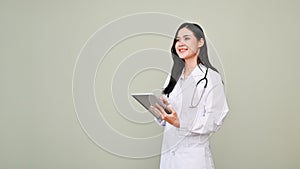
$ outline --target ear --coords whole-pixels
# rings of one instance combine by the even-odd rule
[[[204,44],[204,39],[202,37],[198,42],[198,46],[199,48],[203,46]]]

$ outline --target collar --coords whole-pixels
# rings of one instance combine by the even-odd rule
[[[191,77],[195,77],[204,76],[207,68],[203,65],[202,64],[198,64],[200,65],[196,66],[189,76],[187,78]],[[184,79],[184,75],[183,74],[184,70],[183,68],[180,78],[182,80]],[[200,70],[199,68],[200,66]]]

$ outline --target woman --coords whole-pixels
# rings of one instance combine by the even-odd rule
[[[174,62],[169,82],[167,86],[163,91],[166,97],[162,98],[163,102],[167,105],[167,109],[172,113],[167,114],[165,110],[159,105],[152,106],[152,110],[159,114],[163,120],[160,124],[165,126],[160,166],[161,169],[213,169],[214,166],[209,146],[209,136],[219,129],[229,110],[227,104],[224,92],[222,80],[217,70],[209,63],[207,50],[207,46],[203,30],[199,25],[191,23],[184,23],[178,29],[175,36],[171,50]]]

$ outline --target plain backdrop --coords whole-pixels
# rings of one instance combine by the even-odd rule
[[[159,156],[141,159],[123,158],[105,151],[91,141],[82,129],[75,113],[72,96],[72,79],[75,63],[80,50],[91,35],[102,26],[125,15],[143,12],[161,12],[170,14],[201,24],[219,53],[226,76],[226,91],[230,112],[221,130],[211,138],[211,145],[215,163],[217,169],[300,169],[299,153],[300,149],[299,121],[300,115],[299,98],[300,94],[299,51],[300,25],[299,14],[300,2],[295,0],[271,0],[267,1],[249,0],[236,0],[220,1],[204,0],[182,1],[160,0],[142,1],[101,0],[97,1],[63,0],[59,1],[31,0],[26,1],[14,0],[0,0],[0,148],[0,169],[83,169],[110,168],[151,169],[159,167]],[[153,45],[168,50],[171,44],[171,40],[148,36],[142,36],[126,41],[109,54],[114,60],[108,61],[107,65],[117,63],[123,58],[112,57],[119,52],[132,52],[142,39],[145,43],[143,47]],[[107,115],[108,121],[122,133],[142,135],[148,132],[152,133],[161,132],[159,127],[148,127],[142,130],[133,125],[124,125],[124,119]],[[96,93],[99,102],[105,105],[105,99],[101,101],[101,79],[111,76],[113,69],[104,66],[98,69]],[[162,77],[154,85],[162,85]],[[155,78],[149,71],[147,76]],[[143,81],[143,77],[137,77],[137,80]],[[149,84],[144,80],[145,86]]]

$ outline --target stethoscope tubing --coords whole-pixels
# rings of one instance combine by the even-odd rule
[[[208,83],[207,75],[208,73],[208,69],[207,67],[205,74],[205,76],[198,81],[195,86],[195,87],[191,101],[191,105],[190,106],[191,108],[195,108],[199,105],[204,93]],[[194,99],[196,90],[198,85],[201,81],[205,81],[204,89],[203,90],[201,94],[198,102],[194,105],[193,104]],[[199,69],[201,70],[200,66],[198,64]]]

